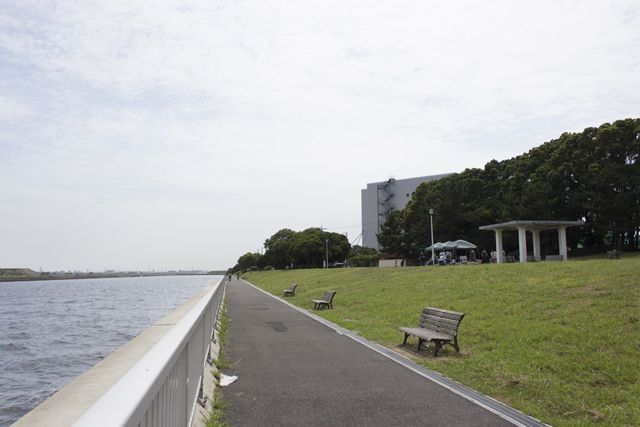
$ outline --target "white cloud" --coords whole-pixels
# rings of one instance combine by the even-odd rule
[[[240,254],[254,250],[279,228],[344,227],[360,223],[360,190],[367,182],[455,171],[515,156],[559,135],[622,118],[638,116],[640,94],[638,54],[640,50],[639,9],[633,1],[545,2],[522,4],[511,2],[336,2],[118,1],[56,0],[8,2],[0,14],[0,201],[7,207],[3,224],[12,237],[0,256],[7,265],[55,268],[143,267],[149,263],[195,263],[220,268],[232,265]],[[48,236],[37,251],[19,238],[25,235]]]

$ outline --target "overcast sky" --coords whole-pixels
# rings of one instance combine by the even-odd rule
[[[244,253],[259,251],[265,239],[284,227],[299,231],[315,226],[346,233],[352,243],[361,231],[360,192],[369,182],[455,172],[514,157],[559,136],[620,119],[640,117],[640,5],[637,0],[565,1],[385,1],[45,0],[0,0],[0,266],[52,270],[157,269],[227,269]]]

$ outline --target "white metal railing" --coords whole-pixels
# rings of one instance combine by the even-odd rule
[[[218,282],[177,324],[80,418],[72,426],[77,427],[187,427],[196,406],[201,378],[214,328],[222,307],[225,279]]]

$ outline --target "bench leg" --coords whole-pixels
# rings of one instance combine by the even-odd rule
[[[404,340],[402,345],[406,345],[406,344],[409,334],[405,332],[404,334],[405,336],[404,335]]]
[[[417,347],[417,351],[419,351],[422,344],[425,340],[424,339],[420,339],[419,337],[419,342]],[[428,348],[428,345],[427,346]]]
[[[442,348],[442,342],[439,340],[434,340],[434,342],[436,346],[434,353],[434,357],[437,357],[438,350],[441,348]]]
[[[457,352],[459,352],[459,347],[457,341],[457,337],[458,336],[454,337],[454,341],[452,345],[453,345]],[[450,342],[449,342],[450,344],[452,343]]]

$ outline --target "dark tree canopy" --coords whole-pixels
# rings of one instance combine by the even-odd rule
[[[378,237],[385,253],[401,253],[416,258],[420,251],[431,244],[429,208],[434,208],[433,224],[435,241],[463,239],[468,240],[487,250],[495,246],[494,233],[477,230],[480,226],[516,220],[583,220],[585,225],[567,229],[567,243],[577,253],[576,248],[583,247],[582,251],[598,252],[614,244],[629,250],[639,249],[638,234],[640,222],[640,119],[626,119],[603,125],[598,128],[587,128],[581,133],[567,133],[520,156],[500,162],[494,160],[486,164],[484,169],[471,169],[419,185],[404,209],[389,213]],[[557,232],[542,232],[543,250],[557,251]],[[517,248],[517,233],[504,233],[504,243],[507,250]]]
[[[323,231],[319,228],[311,228],[298,232],[288,229],[282,229],[264,241],[264,246],[266,250],[264,255],[247,253],[239,258],[238,262],[232,271],[246,271],[253,266],[264,268],[269,266],[279,270],[292,266],[296,268],[319,268],[324,266],[328,245],[329,265],[340,262],[344,262],[349,256],[351,248],[346,236],[342,234]],[[368,249],[365,253],[371,253]]]

